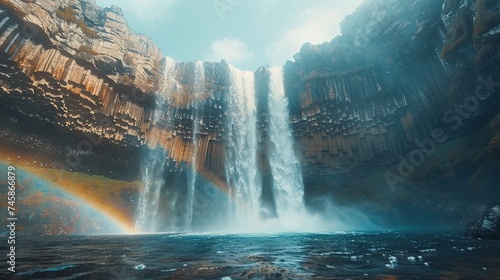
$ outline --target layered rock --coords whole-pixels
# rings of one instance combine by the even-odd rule
[[[493,153],[496,142],[495,133],[487,124],[498,112],[498,63],[500,55],[498,51],[500,42],[498,13],[500,6],[496,1],[460,1],[365,1],[354,14],[347,17],[341,24],[342,36],[320,45],[304,44],[300,52],[294,56],[295,61],[285,64],[286,92],[291,104],[291,117],[297,141],[296,146],[302,157],[305,178],[306,196],[330,195],[340,203],[356,204],[368,207],[367,211],[389,217],[398,223],[429,224],[429,219],[420,220],[422,216],[431,216],[438,226],[452,224],[476,216],[481,204],[497,204],[495,184],[500,180],[494,171],[498,166],[498,159]],[[422,143],[430,140],[433,149],[422,151]],[[384,174],[397,175],[397,185],[389,179]],[[433,132],[443,136],[442,141],[436,141]],[[424,215],[415,209],[426,209]],[[316,202],[309,200],[310,206]]]
[[[10,1],[24,12],[23,20],[36,26],[47,37],[48,43],[58,49],[68,53],[71,57],[89,62],[104,75],[117,83],[133,86],[146,93],[156,92],[158,88],[158,75],[161,70],[160,62],[162,55],[156,44],[147,36],[136,33],[129,28],[126,20],[120,8],[113,6],[109,8],[103,8],[96,6],[95,0],[84,0],[30,1],[18,1]]]
[[[161,54],[157,46],[148,38],[143,35],[138,35],[128,29],[125,19],[118,9],[100,9],[91,1],[57,1],[41,2],[13,1],[12,5],[17,6],[25,14],[16,14],[4,8],[0,16],[3,23],[1,29],[3,78],[3,96],[11,100],[10,104],[19,107],[11,109],[70,130],[96,134],[119,143],[139,146],[148,128],[147,121],[151,111],[148,107],[148,96],[157,91],[159,80]]]
[[[128,149],[132,146],[138,147],[144,144],[144,137],[149,128],[148,120],[152,112],[152,95],[159,88],[162,56],[157,46],[146,36],[137,34],[129,29],[118,7],[103,9],[95,6],[94,1],[5,1],[0,14],[1,90],[3,114],[10,116],[10,123],[4,125],[5,140],[12,138],[17,145],[28,146],[35,150],[57,151],[56,157],[65,166],[74,167],[81,164],[64,158],[86,153],[76,145],[83,142],[95,151],[102,141]],[[59,131],[59,138],[68,140],[57,145],[38,145],[43,142],[59,142],[50,136],[30,142],[29,137],[22,143],[26,132],[6,128],[16,126],[17,122],[30,132],[30,125]],[[117,158],[131,162],[122,152]],[[91,158],[87,165],[93,166]]]
[[[297,148],[301,150],[307,172],[311,174],[348,171],[367,163],[387,165],[395,162],[397,156],[407,152],[415,140],[425,138],[440,123],[443,110],[447,103],[446,96],[449,80],[446,65],[439,55],[442,43],[439,33],[443,31],[439,10],[440,1],[395,1],[391,4],[379,1],[366,1],[354,14],[347,17],[341,24],[343,35],[321,45],[304,44],[300,53],[295,55],[295,61],[286,64],[287,93],[291,103],[292,119],[297,140]]]

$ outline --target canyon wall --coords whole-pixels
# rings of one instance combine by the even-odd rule
[[[102,9],[96,6],[94,1],[2,1],[0,17],[1,59],[2,135],[2,142],[24,148],[29,148],[33,153],[40,154],[49,165],[52,158],[61,166],[97,172],[105,165],[111,166],[105,170],[120,172],[120,168],[114,168],[109,163],[114,160],[121,163],[117,167],[125,167],[131,163],[138,164],[135,159],[137,154],[133,147],[143,146],[144,136],[149,130],[149,120],[152,113],[153,95],[159,89],[162,56],[159,49],[148,37],[136,33],[129,29],[120,9],[116,7]],[[125,168],[129,171],[135,168]]]
[[[393,164],[398,156],[408,151],[413,141],[427,136],[440,121],[440,113],[446,105],[446,93],[449,82],[445,64],[438,52],[443,43],[439,35],[442,30],[439,11],[441,4],[437,1],[405,1],[393,1],[391,6],[383,1],[366,1],[357,13],[346,18],[341,25],[343,35],[321,45],[304,44],[299,53],[294,56],[296,62],[289,62],[285,67],[287,75],[287,93],[291,103],[292,118],[298,146],[302,153],[307,172],[313,174],[352,170],[367,163],[384,165]]]
[[[440,125],[451,126],[451,115],[442,117],[448,107],[462,105],[459,94],[473,95],[476,88],[456,83],[479,83],[476,78],[482,74],[486,77],[498,73],[497,69],[491,69],[498,57],[493,51],[487,58],[483,56],[483,46],[488,41],[498,43],[498,30],[483,34],[469,35],[461,45],[450,42],[454,40],[450,34],[461,32],[454,29],[462,14],[467,14],[471,30],[476,24],[469,19],[484,1],[448,1],[443,5],[442,1],[365,1],[358,11],[344,20],[341,26],[343,35],[321,45],[304,44],[300,52],[294,56],[295,61],[286,64],[287,94],[291,102],[292,120],[297,140],[297,147],[300,151],[308,174],[328,173],[353,170],[365,164],[390,165],[398,161],[398,156],[406,153],[417,147],[415,142],[431,136],[433,130]],[[483,109],[476,117],[491,110]],[[465,41],[474,41],[469,47]]]
[[[341,23],[342,35],[320,45],[304,44],[299,52],[285,66],[286,92],[290,103],[291,119],[296,139],[296,148],[302,160],[306,191],[309,205],[319,204],[313,197],[330,195],[340,204],[356,205],[375,215],[391,217],[395,223],[429,224],[431,219],[418,217],[414,209],[423,209],[433,221],[442,226],[453,220],[462,222],[480,214],[485,207],[497,203],[490,195],[498,193],[496,186],[500,179],[493,170],[499,169],[498,155],[495,148],[498,142],[499,97],[498,92],[500,45],[500,1],[412,1],[366,1]]]

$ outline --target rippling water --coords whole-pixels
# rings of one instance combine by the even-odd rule
[[[483,240],[466,238],[457,233],[443,233],[437,234],[384,232],[377,233],[295,234],[246,235],[242,234],[172,234],[117,236],[74,236],[38,237],[18,236],[17,243],[16,274],[8,274],[4,263],[0,278],[13,275],[15,279],[222,279],[395,279],[433,279],[500,279],[500,241]]]

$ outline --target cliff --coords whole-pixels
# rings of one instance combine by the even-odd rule
[[[450,122],[443,115],[449,107],[460,105],[467,96],[473,94],[480,75],[487,77],[497,72],[494,66],[499,53],[486,55],[484,49],[494,48],[491,43],[498,43],[498,32],[483,30],[474,35],[466,33],[460,36],[469,36],[460,44],[453,42],[457,26],[463,14],[467,14],[468,29],[477,24],[478,18],[472,24],[473,11],[480,7],[484,1],[448,1],[443,5],[442,1],[366,1],[358,10],[343,21],[341,26],[343,35],[321,45],[304,44],[300,52],[295,55],[295,62],[288,62],[286,66],[287,80],[287,93],[290,100],[294,130],[309,173],[345,171],[352,170],[367,163],[386,165],[396,163],[398,156],[417,148],[415,141],[426,139],[436,127],[444,126],[450,130]],[[486,101],[477,112],[475,119],[491,111]]]
[[[412,212],[421,208],[441,226],[457,220],[463,222],[481,214],[485,206],[497,203],[491,195],[497,193],[495,186],[500,178],[493,172],[499,165],[494,146],[497,142],[498,102],[499,53],[500,25],[499,1],[366,1],[341,23],[342,35],[320,45],[304,44],[299,52],[285,66],[286,92],[290,101],[292,122],[295,133],[297,150],[301,151],[307,196],[311,198],[318,195],[331,194],[340,203],[355,204],[386,217],[391,216],[398,223],[429,224],[429,219]]]
[[[285,89],[290,105],[290,119],[305,178],[306,197],[311,205],[315,196],[328,194],[345,203],[389,201],[375,210],[386,214],[415,197],[416,207],[429,207],[467,207],[463,202],[468,186],[480,189],[474,208],[493,202],[486,196],[500,179],[489,174],[488,183],[476,178],[488,170],[494,170],[498,164],[498,98],[494,88],[498,79],[500,26],[498,1],[476,0],[435,1],[367,0],[341,23],[342,35],[321,45],[304,44],[300,51],[284,67]],[[35,154],[48,165],[129,180],[138,179],[144,150],[162,147],[167,151],[166,175],[173,188],[181,188],[194,158],[196,167],[201,174],[220,185],[225,181],[224,144],[226,140],[229,76],[229,66],[225,63],[205,63],[205,83],[201,94],[196,92],[193,77],[194,62],[177,62],[172,72],[179,87],[169,92],[171,102],[161,109],[156,101],[166,90],[165,59],[150,38],[130,30],[119,7],[99,8],[93,0],[26,1],[3,0],[0,4],[0,114],[2,122],[0,129],[2,147]],[[265,190],[269,196],[268,130],[268,94],[269,70],[264,66],[255,72],[260,148],[259,155]],[[397,170],[430,138],[436,143],[433,153],[407,175]],[[437,206],[437,202],[422,202],[431,193],[449,197],[454,192],[448,189],[430,190],[429,185],[456,185],[461,197],[446,198],[445,206]],[[165,112],[165,118],[155,121],[154,114],[160,110]],[[196,124],[199,131],[193,142],[193,130]],[[387,173],[398,185],[387,182]],[[435,141],[445,137],[450,141]],[[480,210],[470,210],[472,215]]]
[[[81,154],[100,147],[102,152],[94,154],[81,168],[86,170],[99,161],[104,165],[109,165],[109,159],[115,157],[116,146],[140,146],[148,129],[148,119],[151,113],[152,96],[159,88],[162,56],[158,48],[148,37],[136,33],[129,29],[121,11],[116,7],[102,9],[96,6],[94,1],[2,1],[0,17],[1,63],[2,70],[0,74],[3,119],[6,123],[2,127],[2,139],[6,142],[47,154],[49,159],[55,159],[64,166],[75,167],[81,163]],[[75,146],[85,140],[85,152]],[[124,161],[134,161],[127,155],[117,157]],[[110,144],[110,150],[106,144],[100,145],[103,141]]]
[[[291,101],[292,117],[299,147],[307,164],[307,172],[315,173],[339,170],[347,171],[369,162],[385,165],[395,163],[397,156],[409,150],[413,141],[427,137],[440,120],[439,115],[446,104],[446,91],[449,81],[445,66],[437,50],[441,48],[442,42],[439,37],[440,25],[439,1],[420,1],[393,2],[399,5],[388,5],[380,1],[367,1],[356,13],[346,18],[342,23],[342,35],[327,43],[316,46],[304,44],[299,53],[295,55],[296,62],[287,64],[287,94]]]

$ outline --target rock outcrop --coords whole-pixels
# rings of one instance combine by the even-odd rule
[[[498,95],[500,34],[499,3],[495,1],[366,1],[341,23],[342,35],[320,45],[305,44],[294,57],[295,61],[285,64],[286,93],[290,101],[291,118],[296,138],[296,147],[302,159],[308,203],[314,205],[313,196],[332,196],[337,203],[354,204],[385,217],[391,216],[399,224],[430,224],[423,216],[432,216],[437,226],[451,225],[458,221],[462,223],[475,216],[479,205],[499,203],[496,197],[499,178],[494,171],[498,166],[498,159],[495,155],[497,139],[495,129],[489,127],[488,122],[497,123],[493,118],[498,112]],[[414,209],[426,209],[423,214]]]
[[[161,53],[156,45],[146,36],[136,34],[128,28],[122,14],[118,8],[104,9],[96,8],[94,1],[51,1],[47,2],[13,1],[9,4],[16,8],[17,13],[4,8],[0,15],[2,22],[1,32],[2,50],[2,95],[13,109],[26,115],[71,130],[99,135],[112,141],[138,146],[147,130],[147,122],[150,112],[148,97],[157,91],[159,83]]]
[[[290,62],[285,66],[287,82],[287,93],[291,103],[292,118],[298,147],[302,152],[307,173],[348,171],[367,163],[382,165],[394,164],[399,156],[417,148],[416,143],[430,137],[436,126],[448,131],[454,130],[447,109],[456,106],[463,106],[463,100],[474,93],[479,83],[478,78],[481,74],[490,75],[499,71],[491,68],[491,63],[498,60],[498,54],[488,56],[488,65],[480,65],[479,61],[484,61],[482,46],[494,42],[498,44],[498,32],[477,31],[483,37],[472,40],[472,34],[464,34],[463,45],[452,46],[451,39],[460,27],[452,23],[460,19],[460,14],[466,14],[472,28],[473,9],[478,10],[484,1],[459,1],[447,1],[441,14],[442,1],[365,1],[359,9],[343,21],[341,26],[343,35],[321,45],[304,44],[300,52],[294,56],[295,62]],[[490,100],[482,103],[475,117],[490,113]],[[470,49],[473,45],[482,49],[476,53]],[[459,83],[472,83],[475,87],[459,85]]]
[[[6,118],[2,133],[5,142],[30,148],[35,151],[45,151],[49,158],[56,158],[60,165],[87,170],[104,154],[103,164],[111,158],[128,163],[135,161],[125,153],[113,154],[116,148],[110,146],[131,147],[140,147],[148,130],[148,121],[152,111],[153,95],[159,88],[162,56],[158,48],[148,37],[136,33],[129,29],[121,11],[116,7],[102,9],[96,6],[94,1],[2,1],[0,17],[1,69],[0,77],[2,105],[2,113]],[[80,157],[92,150],[96,151],[98,145],[105,153],[93,153],[82,167]],[[53,135],[44,135],[48,128],[58,135],[55,140]],[[26,137],[28,131],[34,132],[35,136]]]
[[[500,206],[496,205],[498,206],[491,207],[485,210],[482,216],[479,221],[466,231],[466,236],[478,238],[491,239],[500,239]]]
[[[144,35],[136,33],[129,28],[123,13],[119,7],[101,8],[97,6],[95,0],[59,0],[55,1],[10,1],[24,12],[23,20],[36,26],[47,38],[50,45],[63,52],[73,59],[89,62],[98,71],[116,83],[135,87],[143,92],[150,94],[157,91],[160,80],[158,76],[161,69],[160,61],[162,57],[160,50],[150,38]],[[54,65],[54,69],[59,69],[60,65]],[[71,65],[65,68],[71,69]]]
[[[306,43],[295,57],[296,63],[287,63],[287,93],[292,102],[292,115],[296,136],[306,162],[308,172],[313,173],[351,170],[367,162],[375,162],[388,165],[395,162],[396,158],[412,147],[412,142],[427,136],[440,121],[439,114],[446,103],[444,93],[449,83],[446,70],[436,50],[440,47],[441,41],[438,36],[439,26],[439,3],[428,1],[424,4],[396,1],[392,6],[378,1],[367,1],[356,13],[346,18],[342,24],[343,35],[327,43],[315,46]]]

